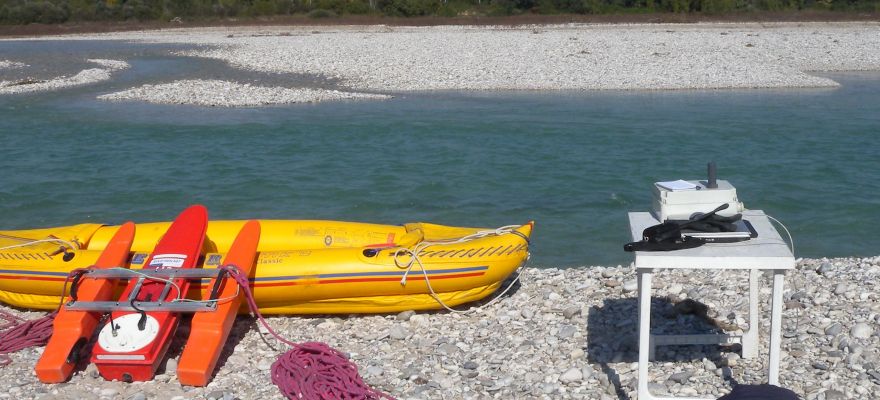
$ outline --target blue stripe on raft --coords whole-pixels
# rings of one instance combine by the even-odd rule
[[[386,276],[403,276],[406,271],[381,271],[379,272],[364,272],[344,273],[322,274],[315,275],[295,276],[263,277],[252,279],[250,281],[265,281],[294,280],[308,278],[313,278],[323,279],[330,278],[353,277]],[[427,275],[480,271],[488,270],[488,266],[478,266],[476,267],[470,267],[453,269],[435,270],[427,270]],[[409,274],[422,274],[422,271],[414,268]]]
[[[34,275],[43,275],[56,276],[67,277],[69,273],[67,272],[53,272],[39,271],[17,270],[0,270],[0,274],[11,274]]]

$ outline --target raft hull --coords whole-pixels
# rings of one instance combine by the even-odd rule
[[[410,248],[419,243],[456,239],[482,230],[478,228],[463,228],[426,224],[409,224],[399,226],[327,221],[295,221],[261,220],[262,232],[251,283],[258,307],[266,314],[321,314],[388,313],[409,310],[426,310],[443,308],[431,294],[425,281],[425,275],[416,264],[409,273],[398,264],[405,264],[410,258],[404,255],[395,262],[393,245]],[[439,299],[450,307],[482,299],[495,291],[505,279],[528,260],[532,222],[516,228],[516,233],[486,236],[461,243],[433,245],[424,249],[420,257],[431,286]],[[13,251],[0,251],[0,301],[15,306],[50,310],[56,308],[67,272],[75,268],[91,265],[118,227],[86,224],[77,226],[25,231],[7,231],[0,234],[37,239],[51,235],[68,240],[76,239],[83,246],[70,261],[64,262],[60,254],[49,256],[54,246]],[[245,221],[211,221],[208,227],[202,258],[198,267],[217,268]],[[132,270],[142,268],[147,254],[155,245],[168,223],[138,224],[129,266]],[[192,298],[201,298],[210,288],[207,279],[200,284],[194,283],[189,292]],[[406,274],[406,285],[400,284]]]

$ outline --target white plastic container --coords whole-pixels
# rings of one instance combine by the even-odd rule
[[[717,188],[707,188],[707,181],[687,181],[697,186],[695,190],[688,190],[672,191],[655,184],[653,190],[653,215],[662,222],[668,219],[679,220],[686,220],[696,213],[708,213],[726,202],[730,207],[717,213],[721,216],[730,216],[740,213],[744,210],[743,204],[738,200],[735,187],[725,180],[717,180]]]

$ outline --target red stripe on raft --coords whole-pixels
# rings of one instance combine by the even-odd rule
[[[25,280],[48,281],[58,281],[62,282],[65,281],[65,278],[40,277],[25,276],[15,275],[0,275],[0,279],[21,280]]]
[[[350,283],[367,282],[387,282],[400,281],[401,277],[384,277],[380,278],[360,278],[329,280],[319,280],[316,284]],[[267,287],[290,286],[309,284],[301,281],[294,282],[260,283],[251,285],[251,287]],[[485,272],[476,272],[470,273],[436,276],[429,277],[432,280],[480,276],[485,274]],[[412,272],[407,280],[424,280],[424,275],[417,272]],[[204,289],[205,285],[198,284],[190,287],[196,289]]]

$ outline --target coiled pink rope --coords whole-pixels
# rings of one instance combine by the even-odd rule
[[[13,314],[0,310],[0,317],[6,321],[0,328],[5,329],[0,335],[0,367],[8,365],[12,361],[8,354],[19,351],[23,349],[35,346],[45,346],[53,332],[53,322],[56,312],[53,312],[41,318],[27,321],[25,321]]]
[[[288,399],[321,400],[360,400],[395,399],[366,385],[358,373],[357,366],[348,360],[345,355],[323,343],[316,342],[294,343],[282,337],[272,329],[261,315],[251,292],[247,275],[233,265],[222,266],[238,284],[243,292],[251,310],[270,333],[280,341],[293,348],[284,354],[271,366],[272,381]]]

